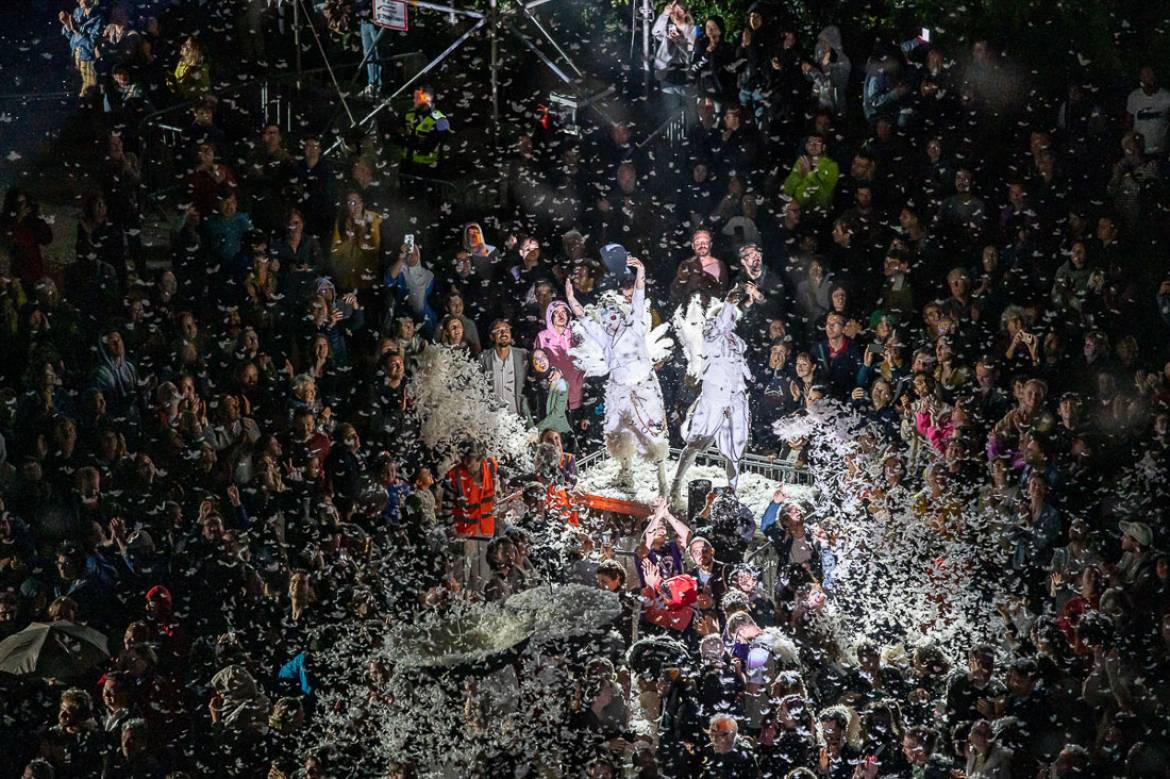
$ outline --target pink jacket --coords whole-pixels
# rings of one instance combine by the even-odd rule
[[[931,425],[929,415],[923,412],[917,412],[915,420],[918,433],[928,440],[933,448],[940,453],[944,453],[948,441],[954,433],[954,425],[949,420],[936,427]]]
[[[582,389],[584,381],[584,373],[574,364],[569,352],[572,346],[571,328],[567,327],[563,334],[557,332],[552,323],[553,312],[562,307],[569,316],[571,323],[572,315],[567,304],[562,301],[553,301],[545,311],[546,328],[537,335],[533,348],[542,350],[546,353],[551,366],[560,370],[568,385],[568,408],[572,410],[580,408],[582,400]]]

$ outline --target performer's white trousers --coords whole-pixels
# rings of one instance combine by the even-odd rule
[[[720,397],[702,393],[689,410],[680,432],[687,443],[687,454],[697,453],[713,444],[727,462],[728,479],[734,489],[738,484],[738,463],[746,450],[750,429],[750,413],[745,392],[737,392],[728,397]],[[676,481],[680,480],[683,474],[694,458],[683,456]]]
[[[607,386],[605,401],[605,431],[607,444],[612,455],[626,466],[635,453],[651,462],[661,462],[668,456],[669,450],[664,405],[660,386],[656,375],[651,372],[635,385],[625,385],[610,381]]]

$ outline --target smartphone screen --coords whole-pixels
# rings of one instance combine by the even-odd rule
[[[930,42],[931,38],[930,31],[928,28],[921,28],[920,36],[922,40],[926,42]]]

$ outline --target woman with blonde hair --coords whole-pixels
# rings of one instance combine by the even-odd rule
[[[173,72],[167,79],[168,86],[177,97],[184,101],[192,101],[210,92],[209,70],[202,46],[194,36],[188,36],[181,46],[179,60]]]
[[[822,710],[818,716],[821,746],[817,760],[817,775],[825,777],[835,777],[848,774],[854,766],[860,763],[862,758],[860,750],[860,722],[855,711],[845,705],[834,705]]]
[[[334,227],[328,266],[329,273],[338,288],[346,291],[369,290],[381,281],[383,274],[381,217],[373,211],[367,210],[361,194],[354,189],[346,193]]]

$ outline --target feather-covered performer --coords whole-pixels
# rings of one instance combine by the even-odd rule
[[[620,465],[618,485],[631,493],[634,487],[633,458],[637,455],[657,464],[660,495],[665,496],[667,488],[665,464],[669,451],[664,405],[660,386],[654,370],[655,363],[668,355],[672,342],[664,336],[670,324],[653,328],[645,290],[645,267],[639,259],[630,256],[625,263],[635,274],[631,285],[623,285],[623,293],[606,292],[597,304],[586,309],[577,302],[571,283],[566,285],[566,300],[577,319],[572,323],[576,344],[571,351],[574,360],[587,376],[608,376],[605,399],[605,431],[607,448]],[[627,303],[625,292],[633,292]]]
[[[690,408],[680,431],[686,445],[678,465],[671,491],[671,504],[680,505],[682,487],[686,473],[700,453],[714,445],[726,461],[726,472],[731,488],[736,489],[738,480],[738,463],[746,449],[750,427],[750,413],[745,389],[752,376],[747,366],[745,342],[734,332],[740,312],[737,307],[739,292],[734,289],[723,303],[715,303],[705,312],[698,296],[694,296],[685,308],[680,306],[673,319],[688,361],[688,375],[702,382],[700,394]]]

